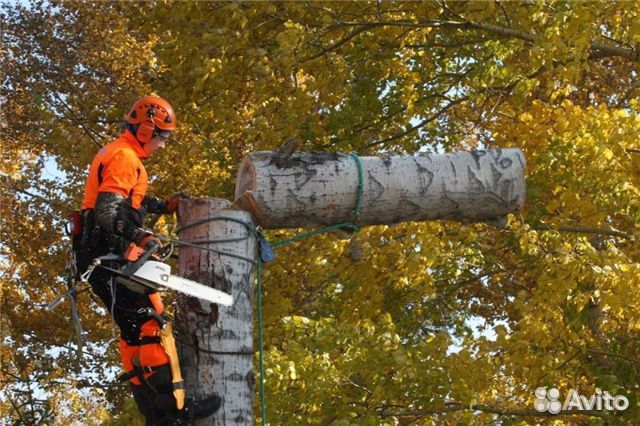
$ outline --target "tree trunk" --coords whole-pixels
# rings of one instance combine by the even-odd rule
[[[234,300],[232,306],[225,307],[180,294],[176,294],[176,324],[181,364],[188,396],[199,398],[215,393],[223,397],[223,406],[214,416],[197,424],[204,425],[252,425],[254,385],[253,366],[253,285],[254,263],[245,260],[183,246],[180,250],[179,269],[180,275],[231,294]],[[232,221],[220,220],[196,225],[180,232],[180,239],[189,243],[216,240],[249,237],[237,242],[206,243],[201,246],[231,253],[255,260],[256,246],[254,234],[241,224]],[[251,231],[254,227],[248,212],[227,210],[230,201],[217,199],[189,199],[179,206],[179,227],[209,218],[223,216],[235,218],[249,224]]]
[[[356,223],[360,225],[393,224],[402,222],[447,219],[467,222],[497,219],[521,208],[525,202],[524,156],[519,148],[483,150],[417,157],[361,157],[364,191],[361,203],[361,213]],[[236,185],[236,204],[253,214],[256,220],[265,228],[273,229],[336,224],[349,219],[356,203],[359,179],[356,160],[352,156],[335,153],[314,153],[296,152],[287,157],[276,156],[271,152],[254,152],[245,157],[241,162]]]

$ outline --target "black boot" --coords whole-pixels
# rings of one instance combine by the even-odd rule
[[[221,408],[222,404],[222,398],[217,395],[213,394],[210,396],[196,401],[193,397],[186,397],[184,408],[177,412],[180,418],[187,423],[194,421],[192,420],[202,419],[211,416]]]
[[[162,366],[146,380],[142,386],[131,385],[136,403],[146,420],[145,426],[189,425],[194,420],[205,418],[211,416],[221,408],[222,400],[220,396],[213,394],[205,398],[196,401],[193,397],[186,397],[183,410],[176,410],[176,401],[173,395],[173,387],[171,381],[171,372],[168,364]]]
[[[208,417],[212,415],[220,409],[222,405],[222,398],[219,396],[214,394],[208,397],[194,402],[192,410],[194,419],[200,419]]]

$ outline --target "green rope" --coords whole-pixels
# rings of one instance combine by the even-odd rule
[[[181,227],[176,230],[177,234],[187,229],[189,229],[202,224],[217,220],[223,220],[237,223],[243,225],[247,231],[247,235],[242,237],[227,239],[214,240],[214,242],[233,242],[240,241],[248,239],[252,232],[253,232],[253,228],[251,224],[244,221],[233,217],[223,216],[216,216],[192,222]]]
[[[323,227],[316,230],[305,233],[299,234],[293,237],[283,240],[275,242],[271,244],[273,248],[277,248],[298,241],[320,234],[329,232],[336,229],[344,229],[346,228],[352,230],[353,232],[357,232],[361,229],[350,222],[345,222],[339,224]]]
[[[364,178],[362,164],[358,154],[352,153],[349,155],[354,158],[356,162],[358,175],[358,189],[355,204],[350,216],[350,220],[342,223],[326,226],[310,232],[300,234],[288,239],[276,242],[272,244],[272,247],[276,248],[304,239],[320,234],[332,231],[336,229],[347,229],[353,232],[359,232],[360,228],[355,223],[359,216],[364,189]]]
[[[178,234],[184,230],[203,224],[215,221],[225,221],[237,223],[243,225],[247,231],[246,235],[234,238],[207,240],[197,240],[190,243],[178,240],[174,240],[162,237],[158,237],[163,241],[173,244],[178,247],[187,247],[196,248],[204,251],[211,252],[231,257],[246,261],[255,264],[255,260],[249,258],[224,251],[201,246],[208,244],[225,243],[243,241],[249,239],[255,230],[251,224],[236,218],[225,216],[219,216],[215,217],[211,217],[190,223],[181,227],[176,230]]]
[[[223,216],[218,216],[197,221],[186,225],[178,229],[178,233],[191,227],[217,220],[225,220],[241,224],[246,228],[247,234],[241,237],[226,239],[194,241],[190,243],[162,238],[161,240],[183,246],[192,247],[240,259],[257,264],[257,302],[259,353],[260,385],[259,383],[262,425],[267,425],[266,412],[264,363],[264,342],[262,300],[262,268],[263,263],[259,253],[257,261],[236,254],[200,246],[205,244],[243,241],[249,238],[255,231],[251,224],[235,218]],[[355,223],[359,216],[364,190],[364,179],[362,163],[357,154],[351,152],[350,156],[355,159],[358,175],[358,189],[355,204],[348,221],[337,224],[327,226],[270,244],[274,248],[284,246],[310,237],[337,229],[347,229],[353,232],[359,232],[360,228]]]

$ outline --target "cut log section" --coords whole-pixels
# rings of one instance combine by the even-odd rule
[[[359,226],[442,219],[469,222],[495,220],[521,208],[525,200],[525,159],[520,149],[509,148],[463,152],[416,157],[361,157],[364,190],[361,202],[360,214],[355,223]],[[350,220],[357,200],[359,179],[357,161],[353,156],[336,153],[296,152],[285,158],[266,152],[252,152],[241,161],[236,186],[236,206],[251,213],[259,224],[267,229],[319,226],[336,224]]]

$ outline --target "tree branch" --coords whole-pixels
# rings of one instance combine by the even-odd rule
[[[383,144],[390,141],[398,139],[407,135],[423,127],[434,120],[438,118],[441,114],[445,112],[454,106],[467,100],[469,98],[465,96],[452,101],[448,104],[439,110],[416,125],[411,127],[408,129],[399,133],[383,139],[372,142],[366,145],[360,151],[368,149],[374,146]]]
[[[496,2],[499,6],[507,22],[507,26],[510,28],[512,25],[511,20],[508,15],[501,1],[497,0],[496,1]]]
[[[432,42],[424,44],[407,44],[403,46],[405,47],[415,49],[429,49],[438,47],[447,48],[454,48],[461,47],[473,44],[475,45],[485,43],[493,40],[489,38],[473,38],[475,39],[461,40],[459,41],[446,43],[442,42]]]
[[[352,136],[357,133],[360,133],[366,130],[379,125],[390,120],[395,116],[402,113],[408,109],[408,105],[405,105],[392,112],[370,123],[364,123],[351,130],[348,136]],[[442,94],[436,93],[424,96],[414,101],[414,105],[418,105],[428,99],[440,98],[446,100],[451,100]],[[325,149],[345,139],[333,136],[327,144],[323,145]],[[433,80],[442,76],[437,76]]]
[[[605,412],[594,410],[577,411],[567,410],[562,410],[557,414],[553,414],[546,412],[539,412],[534,409],[513,409],[497,407],[484,404],[463,405],[462,403],[454,402],[447,402],[443,408],[431,410],[414,410],[395,413],[380,413],[381,417],[423,416],[469,410],[478,411],[505,416],[532,417],[549,417],[567,415],[580,415],[598,417],[606,419],[614,420],[617,418]]]
[[[53,200],[50,200],[40,195],[32,193],[26,190],[16,187],[8,176],[4,175],[0,175],[0,179],[6,183],[12,189],[17,192],[38,200],[42,202],[50,207],[54,210],[64,211],[64,206],[58,203]]]
[[[99,148],[102,148],[102,144],[97,140],[91,132],[89,128],[77,117],[73,110],[57,93],[53,93],[54,97],[66,108],[71,116],[73,121],[77,123]]]
[[[417,22],[408,20],[387,21],[373,22],[342,22],[333,26],[354,26],[358,27],[357,34],[350,34],[349,39],[369,28],[393,26],[416,28],[435,28],[474,29],[497,35],[498,37],[513,38],[532,43],[536,41],[540,36],[516,29],[499,26],[492,24],[468,20],[450,21],[427,19],[422,19]],[[591,41],[590,45],[591,53],[594,57],[598,58],[610,56],[620,56],[635,62],[640,62],[640,49],[617,46],[597,41]],[[323,54],[319,53],[316,57]]]
[[[608,229],[589,227],[565,226],[561,226],[555,227],[547,225],[540,225],[532,227],[532,229],[540,231],[547,231],[547,230],[564,232],[581,233],[591,234],[606,235],[628,239],[632,240],[636,238],[632,235],[628,234],[618,231]]]
[[[574,359],[579,355],[582,354],[582,350],[580,348],[576,348],[576,352],[563,362],[559,365],[555,367],[550,371],[546,373],[539,377],[538,377],[537,381],[538,383],[551,374],[552,371],[556,371],[561,369]]]
[[[589,352],[601,355],[604,355],[618,358],[629,362],[636,365],[636,366],[640,366],[640,360],[636,359],[620,354],[612,352],[599,350],[591,348],[586,348],[586,351]]]
[[[319,45],[321,52],[303,59],[299,63],[301,64],[308,61],[315,59],[338,48],[361,33],[371,28],[367,26],[363,26],[355,29],[345,37],[342,39],[337,41],[330,46],[325,48]]]

